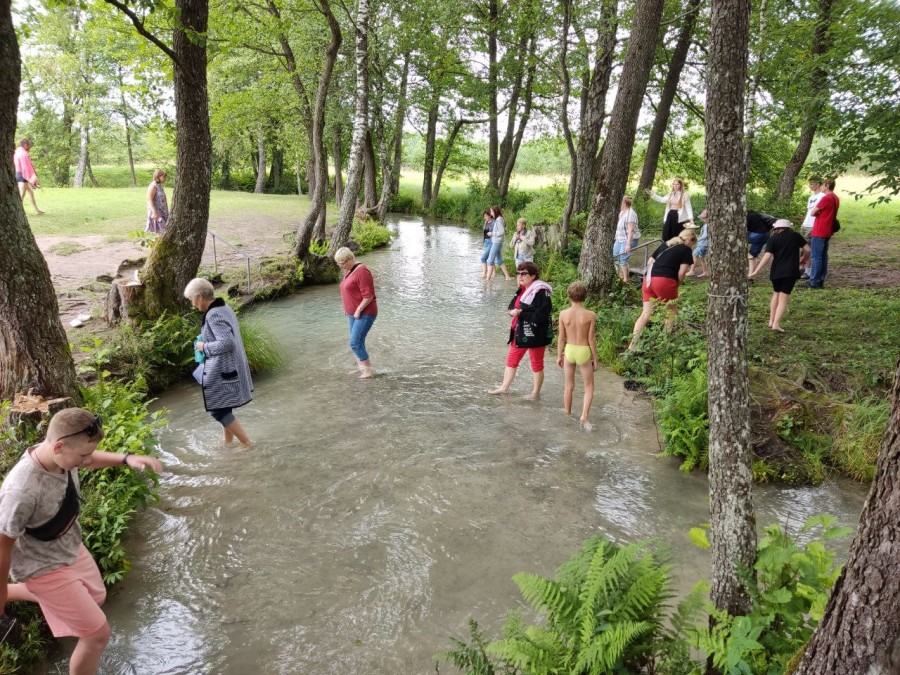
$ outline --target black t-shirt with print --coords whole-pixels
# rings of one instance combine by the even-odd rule
[[[684,244],[679,244],[669,247],[663,243],[653,254],[654,263],[651,272],[652,277],[663,277],[677,280],[679,277],[679,269],[682,264],[687,264],[689,265],[693,263],[693,256],[692,249],[688,246]]]
[[[770,279],[799,278],[800,274],[799,267],[800,251],[807,244],[802,235],[788,228],[778,228],[773,231],[773,235],[768,241],[765,251],[773,255],[771,266]]]

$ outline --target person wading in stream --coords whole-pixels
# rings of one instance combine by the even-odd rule
[[[248,404],[252,399],[253,387],[249,365],[235,312],[220,298],[216,298],[214,288],[208,280],[195,277],[185,288],[184,295],[196,309],[204,314],[201,333],[194,345],[195,358],[199,363],[193,375],[201,386],[205,409],[224,429],[224,441],[227,446],[236,438],[245,448],[253,444],[240,422],[234,416],[233,409]]]
[[[335,261],[341,269],[344,275],[340,285],[340,291],[344,313],[348,317],[350,332],[350,347],[356,358],[361,380],[373,377],[374,373],[365,343],[366,337],[376,319],[378,311],[373,276],[366,266],[356,261],[353,253],[349,248],[341,247],[335,254]],[[350,371],[351,375],[358,371]]]
[[[51,420],[44,441],[28,449],[6,477],[0,489],[0,609],[9,601],[38,602],[54,637],[75,636],[78,641],[70,660],[69,675],[92,675],[98,671],[101,656],[110,638],[110,627],[100,607],[107,596],[99,569],[84,545],[78,519],[81,501],[78,469],[99,469],[123,466],[142,471],[149,468],[159,473],[164,468],[157,459],[145,456],[96,451],[104,435],[100,417],[84,409],[70,408],[58,412]],[[18,583],[8,584],[10,574]]]
[[[528,398],[535,399],[539,397],[544,378],[544,357],[546,348],[553,340],[551,287],[546,282],[539,280],[539,269],[533,262],[525,262],[517,265],[517,279],[520,286],[508,307],[508,313],[512,318],[508,341],[510,345],[502,384],[499,388],[489,391],[489,394],[504,394],[508,393],[520,362],[527,352],[529,354],[533,376],[533,389]]]

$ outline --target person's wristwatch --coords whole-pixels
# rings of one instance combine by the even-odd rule
[[[126,451],[123,456],[122,463],[122,464],[127,466],[127,461],[128,459],[133,453]]]

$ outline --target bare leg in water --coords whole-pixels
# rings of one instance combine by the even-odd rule
[[[228,445],[233,442],[234,438],[236,437],[243,447],[250,447],[253,443],[238,420],[234,419],[227,427],[224,427],[224,436],[225,444]]]

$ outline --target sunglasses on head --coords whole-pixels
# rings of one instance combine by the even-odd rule
[[[91,439],[98,435],[102,427],[102,419],[100,415],[96,415],[88,426],[81,430],[76,432],[59,437],[59,440],[70,437],[76,436],[80,434],[86,434],[89,439]]]

